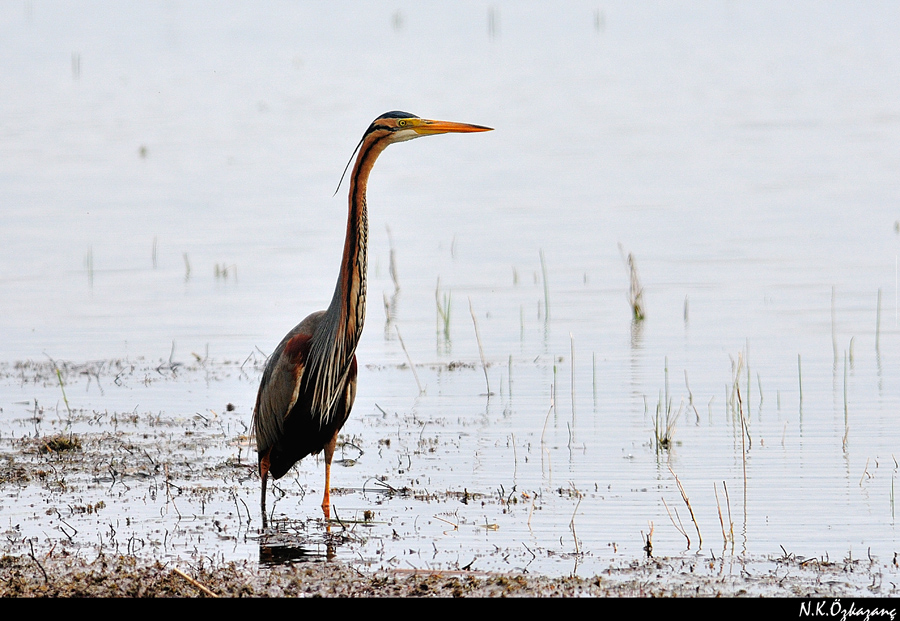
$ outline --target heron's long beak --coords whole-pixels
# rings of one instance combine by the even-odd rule
[[[493,128],[478,125],[467,124],[445,121],[422,119],[414,119],[414,125],[410,128],[420,135],[431,135],[447,133],[469,133],[476,132],[491,131]]]

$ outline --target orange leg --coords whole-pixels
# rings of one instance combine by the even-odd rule
[[[325,486],[322,507],[326,521],[330,520],[330,477],[331,465],[338,435],[338,431],[335,431],[334,435],[324,448],[325,466]]]

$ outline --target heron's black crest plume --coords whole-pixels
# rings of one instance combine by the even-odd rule
[[[366,136],[364,135],[351,155],[339,181],[339,183],[333,195],[334,197],[340,189],[342,183],[348,169],[360,147],[365,139]]]
[[[339,190],[352,162],[361,145],[362,145],[367,135],[376,128],[379,120],[389,118],[421,118],[413,114],[401,111],[390,111],[381,115],[372,122],[367,130],[354,150],[343,172],[338,185],[333,195],[334,197]]]

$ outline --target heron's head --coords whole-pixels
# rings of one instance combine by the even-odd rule
[[[379,133],[391,143],[405,141],[424,136],[448,133],[467,133],[489,131],[493,128],[482,126],[452,122],[424,119],[410,113],[399,111],[391,111],[383,114],[373,121],[366,132],[366,136],[372,133]]]
[[[369,151],[374,152],[376,157],[387,145],[397,142],[401,142],[424,136],[452,133],[468,133],[490,131],[494,128],[454,122],[423,119],[407,112],[391,111],[381,115],[373,121],[367,129],[350,159],[338,185],[338,190],[356,152],[360,152],[360,161],[363,157],[363,153]],[[368,148],[361,150],[365,144]]]

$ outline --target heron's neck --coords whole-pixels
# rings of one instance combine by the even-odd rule
[[[365,315],[368,223],[367,219],[366,192],[369,175],[376,159],[387,145],[380,141],[372,144],[363,144],[351,175],[349,197],[347,226],[341,268],[333,299],[327,313],[330,318],[336,322],[336,332],[343,337],[344,350],[350,354],[354,351],[362,332]]]

